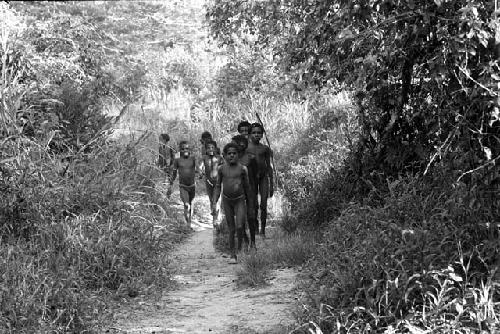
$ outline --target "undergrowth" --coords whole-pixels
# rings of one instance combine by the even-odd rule
[[[282,267],[299,266],[304,264],[310,257],[313,253],[314,249],[313,236],[304,234],[296,233],[288,234],[278,230],[271,233],[265,241],[258,243],[260,245],[257,251],[242,252],[239,258],[240,267],[237,272],[238,284],[252,287],[265,285],[269,274],[272,269]]]
[[[35,328],[41,331],[78,332],[96,327],[106,307],[104,295],[110,293],[127,298],[165,286],[169,281],[168,263],[163,253],[186,234],[164,196],[153,187],[162,174],[153,167],[136,159],[138,141],[122,147],[113,143],[103,143],[92,153],[63,162],[44,147],[24,138],[16,138],[16,141],[4,141],[2,148],[3,157],[10,153],[14,158],[2,166],[2,192],[0,203],[1,230],[0,259],[0,329],[7,332],[29,332]]]
[[[330,333],[367,333],[372,331],[388,333],[410,332],[473,333],[482,331],[497,332],[500,307],[500,286],[498,282],[498,258],[500,253],[499,230],[496,224],[499,207],[489,198],[482,198],[462,184],[452,187],[453,173],[436,173],[426,178],[411,176],[387,182],[387,191],[369,195],[378,197],[378,205],[355,202],[347,203],[338,218],[334,218],[324,224],[324,236],[308,267],[314,274],[315,279],[304,287],[309,296],[300,321],[308,323],[294,333],[306,332],[313,322],[319,332]]]
[[[353,107],[346,103],[326,109],[311,109],[310,126],[302,132],[306,137],[293,145],[282,168],[285,195],[290,204],[290,209],[279,225],[286,232],[320,231],[321,238],[314,241],[312,256],[305,266],[311,278],[304,281],[302,287],[306,296],[297,315],[298,322],[305,324],[296,329],[293,333],[457,333],[496,332],[498,328],[500,307],[499,262],[500,251],[498,189],[495,185],[495,165],[457,182],[463,170],[456,169],[456,161],[449,164],[444,162],[430,170],[425,176],[420,173],[402,173],[399,177],[384,175],[369,154],[358,154],[358,135]]]

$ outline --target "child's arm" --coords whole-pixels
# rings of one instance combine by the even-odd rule
[[[168,167],[171,168],[174,163],[175,159],[175,151],[171,146],[167,146],[169,151],[170,160],[169,165]]]
[[[205,168],[206,168],[205,164],[205,160],[203,157],[199,165],[198,166],[199,174],[200,172],[199,178],[202,179],[204,174],[205,174]]]
[[[197,175],[200,179],[202,175],[201,173],[200,166],[196,164],[196,160],[193,156],[193,164],[194,168],[195,178],[195,180]]]
[[[172,166],[172,175],[170,180],[169,181],[169,187],[167,191],[167,197],[170,197],[171,193],[172,195],[172,190],[173,184],[177,176],[178,162],[178,161],[176,158]]]
[[[269,147],[267,147],[265,158],[267,169],[267,173],[269,177],[269,197],[273,197],[274,191],[274,176],[273,167],[271,164],[271,157],[273,153]]]
[[[243,186],[246,198],[247,198],[247,202],[249,200],[250,196],[250,191],[249,178],[248,169],[244,166],[242,166],[242,170]]]
[[[170,185],[172,186],[177,176],[178,164],[178,159],[175,159],[173,164],[172,167],[172,177],[171,175]]]
[[[222,172],[222,167],[221,165],[218,169],[217,176],[216,184],[215,184],[213,196],[211,206],[212,206],[212,210],[213,212],[216,208],[216,203],[217,203],[221,193],[221,187],[223,175]]]
[[[162,146],[162,144],[160,141],[159,147],[158,154],[159,152],[158,157],[158,165],[161,169],[163,167],[164,161]]]

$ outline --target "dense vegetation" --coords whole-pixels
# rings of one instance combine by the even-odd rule
[[[334,1],[211,1],[207,15],[211,33],[221,45],[246,52],[263,61],[268,60],[276,74],[274,82],[283,93],[289,92],[309,104],[308,128],[304,129],[289,146],[284,163],[285,194],[290,201],[291,213],[285,224],[287,230],[323,228],[323,237],[308,267],[315,272],[310,302],[301,320],[313,321],[296,332],[305,331],[314,323],[314,332],[412,332],[473,332],[498,330],[499,294],[498,276],[500,195],[498,159],[500,151],[498,89],[500,74],[498,59],[498,23],[491,14],[494,10],[494,2],[474,1]],[[347,92],[346,104],[327,105],[324,101],[341,91]],[[254,91],[264,90],[271,94],[266,75],[259,87],[249,87]]]
[[[95,329],[109,305],[110,296],[129,298],[167,285],[169,281],[166,251],[187,232],[178,221],[177,214],[155,186],[162,176],[153,165],[154,159],[144,142],[158,138],[155,133],[142,133],[134,140],[113,140],[109,135],[129,110],[129,105],[142,96],[149,73],[139,43],[155,42],[146,49],[151,54],[169,49],[163,37],[183,42],[183,38],[150,18],[166,9],[160,5],[145,3],[117,3],[66,2],[46,3],[32,2],[7,4],[0,3],[0,134],[0,310],[0,332],[80,332]],[[168,89],[174,89],[176,71],[172,70],[164,77]],[[105,112],[114,107],[114,114]]]
[[[220,49],[203,38],[198,0],[177,2],[13,2],[0,4],[0,132],[0,277],[0,331],[20,332],[47,331],[65,332],[92,331],[110,299],[105,296],[131,297],[168,284],[166,250],[184,235],[177,216],[162,194],[161,175],[153,165],[158,132],[170,132],[174,144],[184,138],[196,143],[201,130],[210,130],[222,145],[231,137],[240,118],[256,121],[255,112],[261,115],[274,152],[280,189],[270,203],[273,216],[287,216],[280,225],[293,236],[277,246],[279,257],[270,249],[266,258],[248,257],[247,266],[263,266],[274,257],[290,265],[312,252],[307,264],[313,284],[306,284],[307,299],[298,319],[325,332],[466,332],[493,331],[499,315],[498,259],[499,255],[498,85],[500,78],[492,3],[481,1],[426,1],[417,4],[411,0],[359,1],[209,1],[207,8],[208,26]],[[320,229],[322,238],[300,248],[301,236]],[[258,281],[260,277],[246,277],[246,281]]]

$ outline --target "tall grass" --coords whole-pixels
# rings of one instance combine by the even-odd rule
[[[131,103],[127,107],[119,100],[106,101],[99,92],[92,91],[93,85],[78,84],[65,91],[55,84],[48,90],[55,98],[43,103],[43,92],[33,89],[41,85],[34,74],[28,71],[27,59],[22,57],[29,46],[22,34],[23,20],[3,2],[0,6],[0,59],[0,134],[0,278],[0,332],[80,332],[96,330],[108,306],[109,295],[130,298],[169,285],[167,251],[187,234],[184,224],[170,204],[161,185],[165,175],[155,166],[158,133],[171,132],[174,142],[187,137],[195,144],[197,133],[193,129],[190,117],[198,77],[192,67],[173,61],[170,68],[186,81],[168,90],[169,96],[162,95],[146,94],[144,103]],[[93,121],[107,119],[100,113],[101,109],[107,109],[108,116],[114,112],[119,122],[115,129],[114,137],[109,135],[111,123],[101,124]],[[74,114],[74,123],[88,138],[68,144],[75,135],[65,118]],[[71,75],[59,68],[61,73],[71,81]],[[89,117],[80,122],[77,117]],[[157,110],[165,104],[165,110]]]
[[[337,219],[332,219],[325,228],[324,238],[309,267],[311,271],[324,273],[306,288],[312,297],[306,302],[313,307],[301,317],[302,321],[314,321],[325,334],[337,330],[355,333],[368,332],[372,329],[388,332],[458,332],[469,333],[498,330],[500,287],[496,281],[499,249],[499,229],[480,222],[489,221],[498,209],[494,207],[464,206],[473,197],[464,184],[455,188],[448,186],[454,175],[437,174],[431,179],[423,179],[414,176],[390,182],[388,186],[389,192],[383,196],[383,205],[379,206],[349,203]]]
[[[243,252],[239,258],[240,263],[240,267],[237,272],[238,284],[246,286],[261,286],[266,284],[268,276],[271,270],[280,267],[298,266],[304,264],[310,257],[313,253],[316,246],[314,242],[315,235],[299,233],[284,233],[279,230],[275,230],[270,233],[266,241],[258,244],[258,251],[252,250],[248,252]]]
[[[185,234],[166,198],[154,187],[163,174],[147,159],[142,159],[143,142],[148,136],[142,136],[123,145],[107,139],[105,128],[78,151],[67,146],[62,154],[56,149],[62,141],[51,127],[37,128],[31,136],[24,134],[19,117],[28,113],[18,107],[27,89],[19,80],[22,75],[22,66],[18,74],[4,63],[1,79],[2,99],[1,109],[2,121],[0,131],[4,136],[0,143],[0,255],[0,332],[82,332],[96,327],[106,308],[105,294],[112,293],[129,298],[169,283],[165,252]]]
[[[80,331],[95,325],[106,305],[99,295],[109,290],[127,297],[146,292],[150,288],[164,286],[169,280],[165,252],[184,235],[184,229],[161,192],[156,191],[154,186],[162,173],[137,158],[137,145],[133,144],[123,147],[112,143],[104,144],[89,155],[65,165],[47,153],[44,147],[28,141],[17,150],[16,159],[3,166],[14,174],[6,190],[2,194],[0,215],[3,217],[0,270],[2,277],[0,299],[1,306],[0,329],[8,331],[29,331],[33,330]],[[5,154],[9,151],[4,144],[1,151]]]

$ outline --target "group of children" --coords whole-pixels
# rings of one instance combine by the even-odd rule
[[[173,148],[168,145],[169,137],[165,134],[160,135],[160,155],[159,162],[160,166],[167,174],[169,181],[168,197],[172,192],[172,186],[178,174],[180,195],[184,208],[184,216],[189,227],[191,223],[192,204],[195,194],[195,182],[196,174],[205,179],[206,191],[209,198],[214,225],[218,215],[217,204],[220,196],[222,209],[224,212],[229,232],[229,245],[232,259],[237,260],[236,252],[241,250],[244,242],[248,244],[250,248],[255,248],[255,235],[259,232],[264,238],[267,219],[267,200],[274,194],[273,169],[271,162],[272,151],[268,146],[261,143],[264,132],[263,126],[259,123],[251,123],[243,121],[238,124],[238,135],[234,136],[230,142],[223,147],[223,156],[209,132],[203,132],[200,140],[202,145],[201,153],[202,157],[200,165],[196,165],[196,160],[187,141],[180,141],[179,146],[179,157],[175,158]],[[258,220],[258,212],[260,208],[260,230]],[[245,231],[247,226],[250,233],[250,239]],[[235,248],[235,234],[238,242]]]

